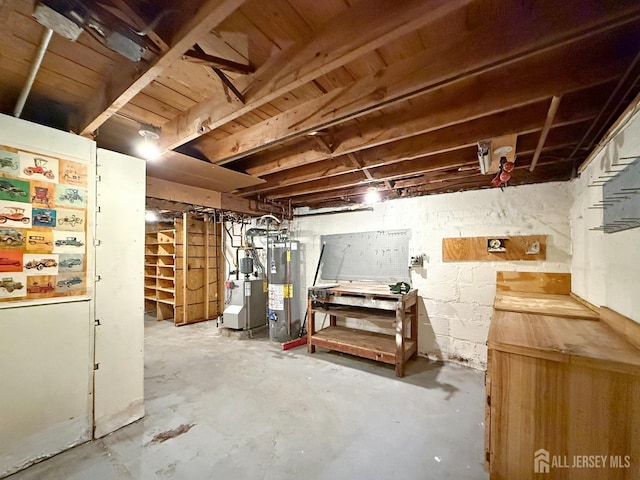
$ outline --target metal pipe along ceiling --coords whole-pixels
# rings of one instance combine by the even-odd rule
[[[36,57],[33,62],[26,82],[16,104],[14,111],[14,115],[17,119],[21,116],[23,109],[36,77],[53,34],[53,30],[48,28],[47,28],[43,34],[39,48]]]

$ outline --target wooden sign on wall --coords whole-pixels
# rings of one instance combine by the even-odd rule
[[[546,259],[546,235],[532,235],[530,236],[505,236],[483,237],[443,238],[442,246],[443,262],[457,261],[537,261]],[[500,240],[504,251],[490,251],[489,242],[495,239]]]

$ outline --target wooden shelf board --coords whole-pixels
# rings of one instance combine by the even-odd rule
[[[514,292],[510,293],[504,292],[497,292],[494,301],[494,308],[498,310],[525,313],[529,313],[561,317],[577,318],[593,320],[599,320],[599,315],[567,295],[559,295],[532,293]]]
[[[385,310],[379,310],[368,308],[364,308],[344,306],[338,306],[334,304],[329,304],[330,308],[326,309],[321,307],[314,308],[312,309],[318,313],[333,315],[343,318],[345,317],[375,321],[396,321],[396,315],[395,311]]]
[[[391,364],[395,364],[395,357],[396,349],[395,336],[360,330],[356,330],[338,326],[333,326],[321,330],[311,337],[311,343],[316,346],[375,360]],[[416,342],[409,339],[405,339],[405,358],[409,358],[415,352]]]
[[[157,302],[170,305],[174,305],[174,303],[175,303],[173,299],[161,299],[159,298],[155,300],[157,301]]]
[[[175,289],[173,288],[156,287],[156,291],[157,290],[170,293],[175,293]]]
[[[156,301],[158,300],[154,297],[148,296],[143,297],[146,299],[144,300]]]
[[[175,280],[175,278],[173,277],[160,276],[156,276],[157,279],[166,280],[176,281]]]

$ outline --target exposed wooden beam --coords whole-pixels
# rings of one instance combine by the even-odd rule
[[[373,147],[437,129],[462,123],[494,113],[503,112],[516,107],[545,100],[556,94],[579,93],[586,87],[605,85],[620,75],[624,69],[624,59],[609,52],[609,43],[586,45],[597,60],[596,66],[585,68],[585,47],[558,50],[545,61],[541,58],[519,62],[500,71],[464,79],[428,93],[413,101],[412,107],[385,116],[375,115],[361,117],[359,121],[335,128],[334,138],[335,148],[331,155],[307,148],[304,141],[282,149],[275,149],[235,162],[232,167],[244,170],[253,175],[262,176],[303,163],[307,164],[365,148]],[[208,158],[210,153],[207,148],[208,143],[198,146]],[[579,55],[564,55],[573,52]]]
[[[362,171],[368,180],[373,180],[373,177],[367,168],[363,166],[363,165],[360,160],[356,157],[356,155],[352,153],[348,153],[347,156],[352,163],[355,167]]]
[[[321,179],[332,177],[336,185],[343,187],[350,184],[342,182],[340,177],[354,172],[362,168],[363,163],[346,155],[328,161],[311,164],[280,172],[264,177],[265,184],[258,186],[241,189],[241,196],[252,196],[257,193],[264,194],[275,190],[284,191],[290,194],[296,190],[294,186]],[[461,148],[450,149],[442,153],[428,154],[421,157],[386,163],[382,165],[368,170],[374,180],[380,181],[401,178],[410,175],[436,171],[464,165],[473,165],[477,167],[476,146],[472,144]],[[548,145],[549,149],[575,145],[579,139],[586,124],[594,115],[598,107],[591,107],[592,115],[585,115],[584,121],[554,128],[550,133]],[[537,140],[539,129],[527,134],[520,135],[518,142],[518,155],[533,154]],[[352,175],[352,184],[361,183],[363,179]]]
[[[554,96],[551,101],[545,122],[540,137],[536,150],[534,154],[533,160],[530,166],[530,171],[533,172],[537,164],[538,160],[543,148],[548,134],[554,121],[555,116],[559,107],[561,99],[561,96]]]
[[[253,67],[222,58],[210,55],[205,52],[196,44],[194,48],[184,53],[182,59],[192,63],[196,63],[223,70],[246,75],[254,72]]]
[[[142,18],[130,5],[127,0],[113,0],[114,6],[123,13],[128,20],[133,21],[140,30],[146,27],[149,21]],[[146,31],[146,36],[156,45],[161,52],[166,52],[169,48],[165,41],[153,30]],[[103,5],[103,8],[108,8],[108,5]]]
[[[169,48],[161,55],[145,71],[138,71],[136,66],[130,62],[123,64],[121,68],[114,69],[112,76],[97,90],[95,95],[81,114],[78,132],[83,135],[90,134],[146,87],[166,69],[173,64],[204,35],[230,15],[247,0],[206,0],[192,18],[185,23],[171,41]]]
[[[147,177],[146,186],[146,196],[153,198],[178,202],[205,207],[220,209],[222,205],[221,200],[221,192],[214,191],[159,179],[151,177]]]
[[[325,138],[318,134],[310,136],[316,144],[321,148],[321,150],[330,155],[333,153],[332,147],[327,141]]]
[[[243,95],[235,86],[231,81],[219,68],[211,67],[213,71],[220,79],[227,94],[227,90],[231,90],[235,96],[242,104],[247,103]]]
[[[150,177],[147,177],[146,186],[146,196],[157,199],[177,202],[220,210],[259,215],[266,213],[280,213],[283,211],[275,206],[252,200],[246,199],[227,193],[223,193]]]
[[[458,191],[472,189],[476,189],[480,187],[493,188],[487,185],[487,177],[479,173],[474,175],[461,174],[451,174],[449,181],[422,185],[406,189],[401,196],[415,196],[433,193],[444,193],[450,191]],[[314,207],[328,203],[333,204],[343,202],[347,203],[361,202],[366,194],[367,187],[358,186],[349,188],[293,197],[291,201],[293,206],[309,206]],[[541,165],[535,173],[531,173],[525,168],[519,170],[517,175],[513,180],[513,185],[517,185],[547,181],[567,181],[570,176],[572,162],[554,162]],[[382,192],[383,198],[386,193]]]
[[[156,198],[146,197],[146,208],[151,209],[166,210],[179,212],[190,211],[193,209],[193,205],[184,203],[158,199]]]
[[[433,154],[427,152],[421,157],[412,156],[409,160],[391,162],[370,170],[375,181],[382,181],[405,177],[415,174],[448,169],[464,165],[477,165],[475,153],[475,143],[463,148],[448,148],[445,152]],[[312,180],[303,183],[283,186],[260,193],[267,198],[276,199],[284,199],[306,194],[349,187],[363,183],[363,179],[354,172],[329,177],[317,176]],[[582,126],[597,114],[595,108],[591,114],[582,119]],[[519,154],[532,154],[533,150],[525,151],[519,150]],[[572,132],[572,143],[575,139],[579,132]],[[242,195],[251,196],[253,192],[247,191]],[[539,127],[531,131],[536,133],[540,131]],[[563,139],[562,144],[566,145],[567,141]],[[437,143],[433,145],[438,150]]]
[[[493,22],[487,22],[483,28],[468,34],[464,41],[453,39],[445,46],[439,44],[411,58],[401,61],[345,87],[336,89],[295,109],[285,112],[221,141],[212,142],[203,137],[200,147],[212,162],[223,164],[249,154],[254,154],[279,142],[359,116],[397,102],[418,96],[471,75],[489,74],[507,65],[530,60],[548,68],[550,62],[545,64],[545,56],[561,56],[575,64],[584,65],[586,60],[604,49],[594,42],[581,45],[577,42],[639,19],[640,10],[636,7],[629,16],[629,9],[607,17],[593,17],[590,22],[577,26],[572,22],[560,23],[528,22],[525,29],[520,22],[503,22],[509,27],[496,36]],[[534,69],[526,70],[513,65],[508,74],[519,76],[529,73],[543,79]],[[578,68],[572,71],[564,69],[565,75],[573,76],[572,88],[577,88],[575,80],[589,71]],[[502,76],[496,87],[506,84],[512,86],[502,70],[492,76]],[[571,19],[575,12],[566,4],[559,14]],[[610,48],[606,61],[614,61],[618,54],[612,56]],[[547,86],[554,79],[551,75],[544,79]],[[589,45],[593,45],[596,51],[585,53]],[[555,68],[563,63],[554,62]],[[578,50],[574,56],[571,49]],[[524,81],[533,86],[535,82]],[[564,52],[565,45],[570,49]]]
[[[359,2],[321,28],[307,43],[294,45],[288,50],[266,62],[254,75],[238,79],[238,89],[244,92],[247,102],[244,106],[222,102],[215,98],[198,104],[166,124],[163,128],[160,143],[163,149],[172,149],[195,138],[277,98],[282,95],[391,41],[426,25],[468,4],[471,0],[406,0],[399,9],[396,0],[381,0],[374,2]]]

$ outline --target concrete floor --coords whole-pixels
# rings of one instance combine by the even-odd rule
[[[219,335],[214,321],[176,328],[172,323],[147,319],[145,335],[145,418],[98,441],[86,443],[9,477],[13,480],[44,479],[250,479],[297,480],[320,479],[488,479],[482,467],[484,398],[483,373],[459,366],[430,362],[423,358],[409,364],[405,379],[397,379],[391,366],[321,350],[310,357],[302,347],[285,353],[266,339],[240,340]]]

